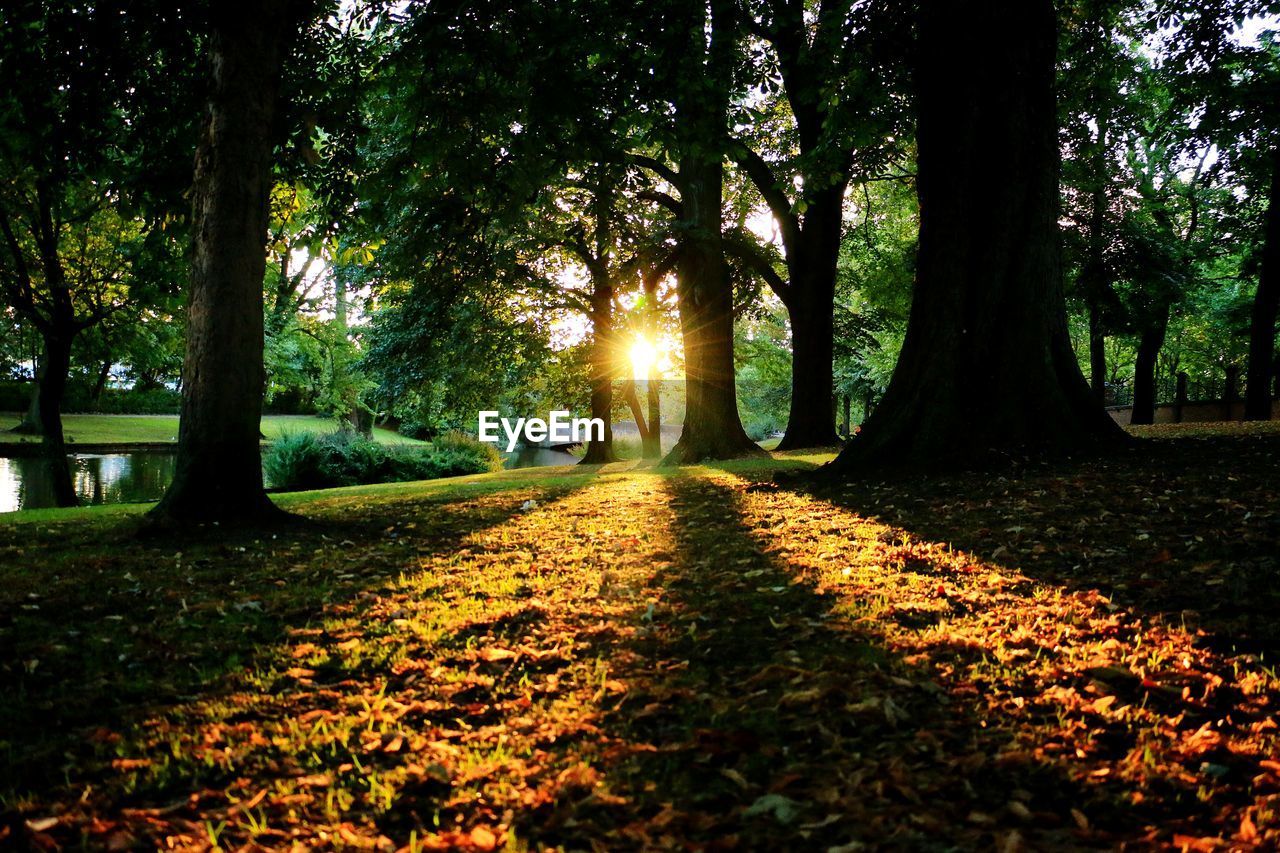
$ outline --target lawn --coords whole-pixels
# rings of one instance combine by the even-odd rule
[[[139,444],[176,442],[178,431],[178,417],[170,415],[115,415],[69,414],[63,416],[64,431],[68,441],[81,444]],[[290,433],[336,431],[337,423],[334,419],[305,415],[269,415],[262,418],[262,433],[268,441]],[[14,413],[0,414],[0,442],[38,441],[38,438],[12,433],[9,428],[19,423],[20,415]],[[418,444],[422,443],[386,429],[374,428],[374,438],[380,442]]]
[[[218,531],[175,539],[139,536],[130,511],[46,511],[0,527],[0,712],[0,842],[99,847],[343,847],[355,849],[1016,849],[1134,847],[1273,849],[1280,841],[1280,687],[1278,433],[1269,426],[1220,432],[1161,429],[1120,455],[978,475],[828,483],[803,476],[827,457],[795,455],[679,470],[634,466],[538,469],[440,481],[280,496],[307,524],[266,533]]]

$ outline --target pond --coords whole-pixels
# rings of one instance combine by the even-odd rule
[[[74,486],[83,505],[154,501],[159,499],[173,477],[177,455],[164,451],[135,451],[104,454],[74,454],[69,456]],[[38,457],[0,458],[0,512],[55,507],[51,481],[45,460]],[[507,456],[504,462],[506,468],[520,468],[574,464],[579,460],[566,452],[539,448],[527,448]]]
[[[115,503],[153,501],[160,497],[173,476],[176,458],[174,453],[137,451],[111,454],[74,454],[69,456],[74,487],[83,505]],[[0,512],[56,506],[47,461],[38,457],[0,458]]]

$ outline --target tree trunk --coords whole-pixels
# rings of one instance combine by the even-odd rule
[[[744,433],[737,406],[733,349],[733,292],[722,243],[723,141],[728,128],[728,90],[736,58],[738,10],[730,0],[710,0],[710,4],[692,3],[680,6],[686,14],[671,22],[685,41],[683,54],[676,58],[683,72],[675,93],[679,156],[682,246],[677,266],[677,300],[685,356],[686,402],[681,438],[663,460],[664,464],[692,464],[709,459],[723,459],[764,452]]]
[[[1275,368],[1275,342],[1277,315],[1280,310],[1280,145],[1273,151],[1272,173],[1265,232],[1261,272],[1252,310],[1249,352],[1246,381],[1245,420],[1270,420],[1272,410],[1271,387],[1272,372]]]
[[[1105,347],[1105,336],[1102,325],[1100,308],[1094,299],[1090,298],[1088,308],[1089,316],[1090,387],[1094,396],[1102,406],[1106,404],[1106,375],[1107,371]]]
[[[1056,28],[1051,0],[957,0],[924,4],[920,21],[918,80],[918,190],[921,214],[917,275],[907,334],[889,389],[860,432],[833,463],[836,472],[881,466],[943,468],[1005,458],[1012,452],[1059,452],[1123,439],[1123,435],[1089,390],[1070,346],[1061,277],[1058,224],[1058,125],[1054,99]]]
[[[677,269],[677,295],[685,357],[686,407],[681,437],[664,460],[664,464],[691,464],[710,459],[726,459],[763,451],[745,434],[737,407],[733,352],[733,309],[732,288],[721,245],[721,212],[723,165],[719,159],[699,154],[684,158],[681,165],[682,197],[687,232]]]
[[[270,518],[281,513],[264,494],[259,437],[265,371],[263,361],[263,285],[271,154],[282,57],[291,32],[299,22],[291,19],[288,0],[265,0],[251,16],[234,7],[217,7],[212,40],[212,91],[197,152],[193,197],[194,244],[178,455],[174,479],[153,514],[180,522]]]
[[[1141,335],[1135,361],[1134,389],[1130,423],[1138,425],[1150,424],[1154,423],[1156,400],[1156,382],[1155,375],[1159,352],[1163,345],[1167,330],[1169,311],[1166,307]]]
[[[10,431],[15,433],[31,435],[39,435],[41,431],[39,402],[45,366],[43,357],[35,366],[33,381],[28,407],[20,423]]]
[[[636,381],[632,378],[627,378],[622,382],[623,396],[636,424],[642,447],[646,446],[652,441],[646,417],[636,389]]]
[[[656,362],[650,365],[645,385],[648,411],[647,433],[643,440],[642,458],[647,459],[659,459],[662,455],[661,380]],[[643,278],[646,305],[645,326],[649,341],[656,341],[660,327],[661,309],[658,296],[658,289],[662,276],[651,270]]]
[[[1082,275],[1084,293],[1088,308],[1089,329],[1090,389],[1101,404],[1106,404],[1106,369],[1105,336],[1102,320],[1102,302],[1112,288],[1105,255],[1106,243],[1105,237],[1107,205],[1107,189],[1109,181],[1107,153],[1111,114],[1109,103],[1104,96],[1104,105],[1097,118],[1098,127],[1090,159],[1093,176],[1087,258]]]
[[[96,409],[101,401],[110,373],[110,369],[112,365],[112,360],[108,357],[103,361],[96,378],[90,397],[91,402]]]
[[[584,455],[579,464],[602,464],[618,461],[613,449],[612,419],[614,363],[614,346],[612,324],[612,287],[607,268],[592,270],[593,287],[591,305],[592,340],[591,351],[591,417],[601,419],[604,425],[602,440],[589,440]]]
[[[56,505],[60,507],[76,506],[78,501],[73,485],[66,449],[60,411],[70,369],[73,331],[46,333],[44,338],[45,358],[43,374],[39,386],[37,400],[43,455],[49,468],[51,482]]]
[[[662,455],[661,380],[658,375],[656,369],[651,369],[649,377],[646,383],[646,391],[648,411],[648,433],[643,443],[643,459],[659,459]]]
[[[779,450],[838,445],[832,396],[833,384],[834,293],[842,224],[844,183],[814,199],[805,216],[796,252],[788,258],[790,286],[789,313],[792,337],[792,385],[788,423]]]

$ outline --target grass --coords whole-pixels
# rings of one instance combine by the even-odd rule
[[[71,414],[63,416],[64,431],[69,441],[81,444],[125,444],[176,443],[178,431],[178,417],[174,415],[110,415]],[[331,418],[302,415],[269,415],[262,418],[262,433],[268,441],[289,433],[312,432],[331,432],[337,429],[337,422]],[[0,443],[39,440],[33,437],[10,432],[10,427],[19,423],[20,415],[11,413],[0,416]],[[383,443],[425,444],[387,429],[374,428],[374,439]]]
[[[0,736],[0,841],[62,847],[526,849],[654,848],[847,849],[1273,848],[1280,840],[1280,714],[1277,461],[1280,437],[1264,429],[1145,442],[1117,456],[978,475],[818,484],[774,481],[777,471],[804,472],[830,456],[799,454],[677,470],[629,465],[520,470],[437,482],[359,487],[277,497],[311,524],[272,531],[212,530],[178,539],[141,538],[126,511],[52,511],[0,526]]]

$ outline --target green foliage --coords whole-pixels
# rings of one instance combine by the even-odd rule
[[[362,484],[414,481],[497,471],[503,466],[497,449],[460,433],[451,433],[441,437],[429,448],[407,448],[384,445],[347,431],[329,434],[301,433],[287,434],[271,445],[264,455],[264,472],[273,488],[285,490],[303,490]]]

